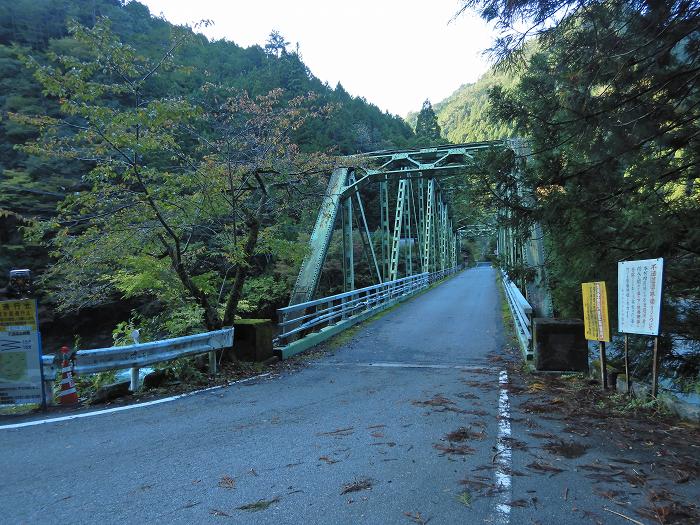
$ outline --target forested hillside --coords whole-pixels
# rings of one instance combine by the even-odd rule
[[[489,99],[489,91],[496,86],[511,88],[515,86],[520,74],[517,69],[512,69],[503,70],[492,67],[474,83],[464,84],[447,98],[434,104],[433,108],[437,116],[443,137],[450,143],[459,143],[501,139],[512,137],[514,126],[492,118],[489,112],[491,105]],[[411,112],[406,117],[406,121],[415,129],[418,112]]]
[[[698,184],[700,160],[700,80],[700,7],[695,2],[574,2],[555,3],[525,0],[504,3],[485,0],[466,0],[464,8],[476,8],[487,21],[495,21],[500,30],[492,53],[515,74],[512,78],[490,74],[437,106],[442,127],[453,141],[495,138],[491,133],[512,130],[502,135],[526,138],[529,149],[525,173],[513,177],[513,158],[491,158],[475,186],[490,207],[510,211],[501,215],[501,224],[527,233],[535,222],[543,226],[547,267],[557,316],[582,317],[581,282],[606,280],[612,312],[616,310],[617,261],[664,257],[663,364],[671,375],[679,374],[687,389],[700,389],[700,188]],[[636,350],[634,374],[642,374],[651,369],[651,339],[632,337]],[[515,31],[513,21],[527,20],[531,39]],[[522,265],[507,270],[523,278]]]
[[[0,276],[4,279],[10,268],[29,267],[39,277],[51,268],[37,290],[44,303],[62,306],[67,313],[78,308],[105,306],[124,296],[141,305],[144,297],[158,296],[160,302],[150,306],[154,315],[162,311],[169,295],[181,297],[215,289],[225,292],[238,268],[248,267],[252,277],[236,294],[242,310],[268,311],[283,300],[315,212],[318,190],[305,197],[305,206],[290,210],[268,201],[265,206],[275,206],[274,229],[266,210],[262,214],[260,234],[265,248],[253,247],[247,262],[234,259],[211,261],[191,274],[195,282],[184,281],[158,285],[133,282],[164,271],[168,265],[143,271],[146,256],[128,250],[88,269],[85,210],[105,198],[103,194],[89,196],[96,186],[95,170],[104,169],[105,150],[95,144],[107,138],[83,137],[87,142],[78,143],[80,125],[104,118],[104,111],[113,112],[109,126],[123,118],[118,132],[128,136],[129,132],[157,124],[138,110],[150,103],[153,115],[164,112],[158,133],[173,125],[172,134],[161,140],[182,140],[180,167],[166,166],[164,144],[144,144],[141,138],[132,147],[153,148],[143,153],[159,170],[190,169],[196,157],[200,167],[212,160],[201,149],[213,146],[212,137],[193,134],[204,112],[211,120],[206,128],[223,135],[235,122],[221,118],[234,107],[252,123],[281,127],[269,150],[286,146],[295,152],[288,165],[309,170],[311,153],[342,155],[410,144],[414,140],[411,129],[400,117],[389,115],[361,98],[352,97],[339,85],[333,89],[316,78],[295,51],[289,50],[283,36],[273,32],[267,45],[243,48],[230,41],[210,41],[188,28],[177,27],[152,15],[142,3],[116,0],[19,0],[0,4]],[[197,322],[206,306],[199,298],[193,310],[178,303],[175,314],[183,318],[181,327],[170,327],[170,332],[178,332]],[[238,226],[222,225],[221,232],[234,230],[232,242],[242,250],[251,219],[243,217]],[[55,262],[81,255],[74,251],[78,239],[84,240],[81,274]],[[213,240],[200,232],[184,240],[191,251],[196,240],[202,249]],[[110,215],[134,204],[114,201],[99,210]],[[168,190],[162,175],[151,180],[155,192]],[[103,272],[121,267],[120,277],[106,281]],[[276,259],[274,246],[285,242],[284,256]],[[55,241],[63,235],[72,236],[72,246]],[[47,128],[61,122],[65,124],[50,137]],[[203,285],[203,280],[221,270],[221,275]],[[166,250],[153,258],[161,262],[169,247],[159,247]],[[154,67],[139,78],[139,67]],[[180,183],[167,191],[184,192]],[[260,132],[256,140],[273,140]],[[195,256],[187,265],[203,264]],[[279,160],[259,157],[259,163]],[[116,189],[124,180],[110,182]],[[130,182],[122,190],[134,191]],[[84,295],[82,302],[75,296],[78,291]]]

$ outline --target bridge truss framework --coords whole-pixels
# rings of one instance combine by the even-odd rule
[[[336,222],[340,214],[343,252],[343,287],[345,292],[355,290],[355,267],[354,232],[358,231],[372,274],[378,284],[421,273],[440,271],[457,266],[460,252],[458,231],[449,200],[440,183],[441,178],[474,168],[476,155],[481,151],[508,146],[507,141],[491,141],[417,149],[380,151],[350,158],[358,160],[357,165],[338,168],[333,171],[309,242],[309,250],[301,266],[290,300],[290,306],[310,301],[314,297]],[[379,207],[378,243],[368,227],[366,208],[359,190],[371,184],[378,185]],[[390,191],[395,188],[395,198],[390,199]]]

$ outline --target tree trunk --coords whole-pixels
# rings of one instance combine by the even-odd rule
[[[239,302],[242,294],[242,289],[253,261],[254,250],[257,245],[264,206],[267,200],[266,196],[263,196],[254,217],[248,222],[249,230],[244,247],[244,260],[238,267],[235,276],[233,285],[229,295],[223,320],[223,326],[232,326],[234,321],[237,308]]]
[[[181,262],[173,261],[173,266],[180,280],[189,293],[204,310],[204,322],[208,331],[217,330],[221,328],[222,324],[217,311],[211,304],[205,292],[198,288],[191,278]]]

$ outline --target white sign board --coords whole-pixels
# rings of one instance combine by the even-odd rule
[[[618,330],[623,333],[649,335],[658,335],[662,297],[663,258],[655,259],[619,262],[618,267]]]
[[[37,403],[42,403],[41,362],[36,305],[34,300],[25,299],[0,302],[0,405],[7,405]]]

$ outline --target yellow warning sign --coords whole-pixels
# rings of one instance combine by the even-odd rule
[[[0,302],[0,331],[7,331],[10,326],[13,330],[17,327],[23,327],[26,329],[37,330],[36,300],[32,299],[24,299],[20,300],[12,300]]]
[[[605,282],[598,282],[582,283],[585,338],[588,340],[610,342],[610,333],[608,313],[606,287]]]

